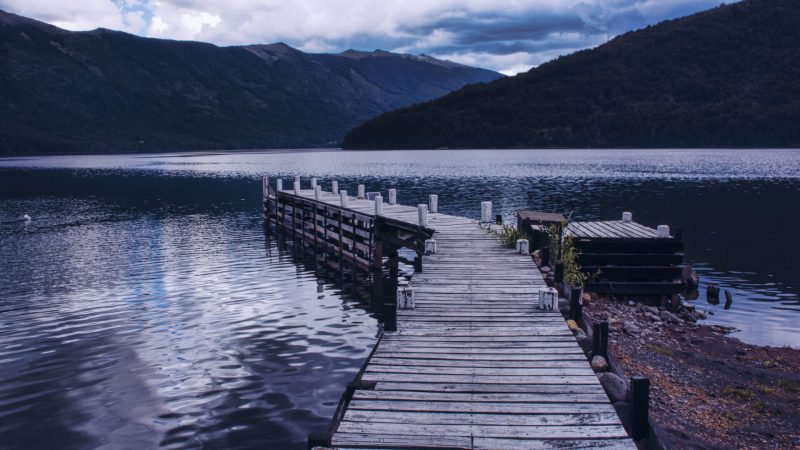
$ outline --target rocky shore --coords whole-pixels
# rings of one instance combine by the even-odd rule
[[[626,302],[585,294],[582,301],[585,318],[592,322],[607,321],[609,325],[609,361],[595,357],[591,363],[609,396],[619,410],[626,405],[628,392],[627,378],[636,375],[648,376],[651,382],[650,401],[650,419],[659,442],[666,449],[800,449],[800,351],[789,348],[760,347],[746,344],[727,335],[732,330],[714,325],[703,325],[704,313],[685,303],[676,312],[631,301]],[[571,321],[570,326],[584,350],[591,349],[591,341],[584,330]],[[562,299],[559,305],[563,314],[568,312],[567,301]]]

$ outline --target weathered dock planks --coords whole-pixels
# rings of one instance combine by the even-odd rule
[[[537,290],[546,286],[531,258],[504,247],[476,221],[439,213],[428,213],[428,224],[437,243],[437,253],[422,256],[422,272],[414,275],[411,282],[415,298],[415,310],[397,310],[397,332],[385,332],[362,372],[360,382],[335,426],[328,445],[335,448],[455,448],[472,449],[635,448],[560,313],[538,310]],[[417,208],[385,204],[382,215],[416,226],[418,218]],[[374,202],[348,198],[348,209],[370,217],[374,212]],[[339,206],[339,196],[324,192],[319,201]],[[299,197],[314,198],[314,191],[299,191]]]

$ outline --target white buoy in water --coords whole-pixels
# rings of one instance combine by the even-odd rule
[[[23,220],[26,222],[30,222],[31,221],[31,217],[27,214],[24,214],[23,216]]]

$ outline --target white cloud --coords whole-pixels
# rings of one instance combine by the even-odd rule
[[[563,54],[597,44],[622,32],[717,5],[721,0],[381,0],[29,0],[0,0],[0,8],[72,30],[82,30],[100,27],[113,28],[153,37],[206,41],[222,45],[283,42],[306,51],[333,52],[351,48],[369,50],[380,48],[386,50],[429,54],[511,73],[521,71]]]

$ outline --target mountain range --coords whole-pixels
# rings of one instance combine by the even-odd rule
[[[284,44],[220,47],[207,43],[153,39],[105,29],[82,32],[72,32],[0,10],[0,154],[87,153],[223,149],[284,148],[337,146],[348,130],[379,113],[436,98],[469,84],[491,81],[503,77],[499,73],[426,57],[377,51],[371,52],[348,51],[338,54],[307,54]]]
[[[622,35],[596,48],[561,57],[517,76],[500,79],[491,83],[469,86],[434,101],[383,114],[354,129],[344,139],[344,148],[533,148],[564,147],[591,148],[708,147],[800,147],[800,0],[745,0]]]

